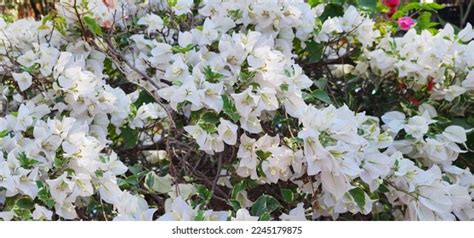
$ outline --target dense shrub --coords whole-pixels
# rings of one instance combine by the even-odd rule
[[[328,220],[473,220],[474,216],[472,163],[474,140],[470,128],[474,126],[474,32],[470,25],[460,31],[448,25],[442,27],[431,21],[431,13],[439,9],[441,5],[415,3],[399,6],[400,1],[370,1],[236,0],[156,0],[142,1],[120,0],[62,0],[42,21],[0,19],[0,75],[1,79],[0,156],[0,218],[7,220],[72,220]]]

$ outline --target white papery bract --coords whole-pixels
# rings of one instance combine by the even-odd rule
[[[469,169],[462,169],[454,164],[459,155],[467,152],[467,130],[458,125],[448,125],[439,130],[436,103],[453,102],[474,90],[474,34],[470,24],[456,35],[452,26],[447,25],[437,33],[411,30],[399,38],[381,32],[373,20],[352,6],[347,6],[343,15],[321,20],[324,4],[312,8],[302,0],[223,0],[131,1],[127,0],[87,1],[75,10],[71,0],[62,0],[57,7],[66,32],[54,28],[51,21],[20,20],[10,23],[0,19],[0,100],[2,110],[0,120],[0,201],[24,199],[32,203],[28,220],[89,219],[83,214],[90,202],[95,213],[108,211],[104,219],[123,220],[207,220],[234,220],[255,221],[271,215],[258,212],[259,200],[255,200],[243,187],[291,185],[298,200],[274,217],[282,220],[337,219],[344,214],[374,214],[388,205],[395,219],[422,220],[474,220],[473,188],[474,178]],[[351,110],[348,105],[330,106],[309,102],[310,90],[316,86],[313,75],[304,73],[304,59],[298,57],[297,50],[310,50],[306,42],[329,45],[342,36],[337,49],[326,47],[322,57],[333,61],[355,50],[361,50],[354,65],[338,64],[329,68],[337,78],[351,74],[368,79],[392,77],[417,90],[433,84],[429,92],[430,100],[411,113],[388,111],[379,118]],[[195,172],[200,164],[190,165],[189,155],[201,160],[228,161],[229,167]],[[234,198],[224,203],[233,209],[217,211],[207,205],[211,199],[221,199],[228,191]],[[4,220],[25,218],[17,207],[8,207],[0,216]],[[200,184],[209,171],[217,176],[205,185],[215,191],[209,196]],[[176,160],[191,173],[176,179]],[[128,34],[124,42],[107,33],[115,30]],[[194,150],[188,154],[171,146],[181,143]],[[147,158],[139,163],[133,151],[142,149]],[[86,24],[86,32],[73,32]],[[215,187],[224,187],[226,192],[218,193]],[[84,16],[79,22],[74,10]],[[136,165],[150,170],[138,172]],[[144,93],[154,100],[145,102]],[[115,52],[109,48],[117,43]]]

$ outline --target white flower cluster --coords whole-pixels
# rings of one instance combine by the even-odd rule
[[[383,201],[392,207],[394,219],[425,220],[474,220],[474,177],[468,169],[463,170],[453,164],[459,154],[467,152],[467,129],[452,125],[440,131],[433,131],[437,113],[433,106],[423,103],[417,115],[410,117],[399,111],[387,112],[381,119],[352,111],[347,107],[319,107],[307,103],[303,96],[314,84],[305,73],[294,50],[294,42],[314,41],[320,44],[333,44],[337,36],[346,35],[349,41],[337,49],[328,47],[323,54],[337,59],[358,46],[364,50],[354,71],[365,75],[369,71],[380,77],[392,73],[421,87],[431,80],[436,83],[432,97],[450,101],[474,87],[472,30],[470,26],[456,35],[450,25],[435,35],[426,31],[418,34],[413,30],[401,37],[382,36],[374,27],[375,22],[349,6],[342,17],[327,18],[319,27],[316,20],[324,10],[324,4],[312,8],[302,0],[204,0],[198,6],[191,0],[134,2],[127,0],[94,0],[78,7],[79,14],[89,14],[84,23],[94,31],[93,19],[100,27],[111,30],[115,27],[127,29],[128,23],[143,30],[132,32],[121,59],[115,51],[112,58],[104,50],[104,38],[81,38],[74,34],[59,34],[50,24],[23,19],[9,24],[0,19],[0,76],[4,77],[1,84],[0,151],[0,204],[11,198],[28,198],[44,205],[34,204],[33,219],[82,219],[77,212],[93,196],[112,206],[114,220],[153,220],[158,207],[150,207],[140,192],[120,189],[118,179],[129,170],[112,146],[113,135],[120,134],[122,128],[145,130],[154,120],[166,120],[168,107],[185,122],[183,129],[196,143],[203,154],[214,155],[235,146],[237,160],[223,172],[234,172],[236,177],[254,180],[258,185],[284,182],[297,186],[297,192],[310,201],[297,203],[288,213],[280,213],[280,220],[302,220],[329,217],[335,219],[345,213],[368,215],[383,210]],[[191,204],[195,189],[191,184],[179,184],[168,177],[154,175],[149,177],[163,186],[154,188],[167,198],[158,220],[259,220],[247,210],[253,203],[245,190],[236,195],[240,206],[232,218],[230,211],[216,211]],[[160,89],[154,89],[148,81],[141,86],[163,102],[136,104],[140,90],[131,92],[114,85],[105,65],[116,59],[127,61],[123,66],[127,80],[140,84],[146,75]],[[61,1],[59,11],[76,29],[78,24],[71,1]],[[275,130],[267,129],[277,115],[283,115],[291,126]],[[0,212],[2,220],[14,219],[20,214],[13,209]],[[164,138],[159,134],[151,138],[139,137],[146,145]],[[233,188],[228,177],[222,176],[218,186]],[[150,152],[148,163],[168,157]],[[162,14],[171,14],[177,22],[172,22]],[[48,202],[45,195],[50,194],[52,201]]]
[[[469,91],[474,90],[474,74],[472,70],[474,68],[472,51],[474,50],[474,45],[471,40],[474,38],[474,32],[470,24],[469,24],[457,34],[454,33],[454,28],[448,24],[435,35],[426,29],[418,35],[415,29],[411,29],[401,37],[393,37],[387,35],[372,49],[366,49],[355,70],[362,75],[366,75],[369,71],[380,77],[384,77],[388,75],[394,75],[410,88],[419,89],[425,88],[432,93],[432,98],[436,100],[446,100],[450,102]]]
[[[376,38],[380,37],[380,32],[374,28],[375,23],[371,19],[361,15],[354,6],[349,6],[345,11],[343,17],[336,17],[330,18],[323,22],[319,33],[315,37],[316,42],[329,42],[335,39],[337,35],[342,35],[346,34],[351,41],[356,41],[360,43],[364,47],[368,47],[372,45]],[[347,49],[342,47],[339,52],[330,52],[332,53],[336,53],[340,56],[344,54]],[[320,5],[317,7],[322,7],[325,5]]]
[[[382,118],[387,129],[395,135],[404,133],[403,139],[396,140],[387,151],[397,157],[396,169],[392,181],[399,190],[393,193],[394,204],[401,203],[408,206],[408,211],[405,215],[406,219],[433,220],[454,220],[453,212],[459,219],[472,220],[472,185],[474,178],[469,170],[464,170],[451,164],[457,159],[459,153],[468,152],[461,149],[459,145],[466,147],[466,130],[459,126],[454,125],[446,127],[443,132],[435,133],[429,132],[429,125],[436,122],[433,118],[437,115],[436,110],[427,104],[420,106],[420,115],[411,117],[407,119],[403,113],[395,111],[386,113]],[[412,160],[402,158],[403,157],[413,159],[431,169],[422,171]]]
[[[155,210],[149,209],[145,200],[120,189],[117,183],[117,176],[125,173],[127,169],[114,152],[106,152],[109,145],[108,130],[109,125],[119,127],[126,123],[131,112],[134,94],[127,95],[122,89],[112,87],[106,83],[103,68],[105,55],[94,50],[86,43],[81,40],[74,44],[65,45],[68,39],[62,38],[58,32],[38,29],[41,23],[28,20],[20,20],[8,25],[0,20],[2,28],[0,33],[2,75],[8,74],[12,70],[12,77],[19,87],[16,91],[4,84],[0,85],[2,98],[7,99],[9,104],[3,105],[11,113],[0,118],[0,151],[0,201],[5,201],[5,197],[26,196],[32,199],[39,198],[42,189],[49,192],[54,203],[48,208],[54,208],[54,214],[64,219],[77,219],[76,204],[97,193],[103,201],[114,205],[117,210],[117,219],[151,219]],[[163,116],[163,110],[158,108],[158,104],[146,104],[139,108],[135,118],[131,118],[131,126],[142,127],[151,119],[155,119]],[[34,219],[51,219],[53,212],[42,206],[35,204],[36,208],[32,215]],[[0,212],[2,219],[12,219],[16,214],[12,211]]]

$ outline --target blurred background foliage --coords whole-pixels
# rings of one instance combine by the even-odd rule
[[[16,19],[23,18],[33,18],[38,20],[47,15],[50,11],[54,10],[54,6],[56,2],[59,2],[59,0],[0,0],[0,13],[3,15],[7,15],[12,17]]]

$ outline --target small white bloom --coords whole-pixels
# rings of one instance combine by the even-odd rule
[[[465,142],[466,142],[467,138],[465,129],[459,126],[454,125],[446,128],[444,132],[441,134],[449,140],[453,142],[461,144]]]
[[[17,83],[21,91],[24,91],[29,88],[32,84],[32,77],[29,73],[25,72],[21,73],[12,73],[12,75],[14,79]]]
[[[193,0],[177,0],[176,3],[172,8],[175,13],[175,14],[180,15],[184,14],[192,12],[191,11],[190,7],[191,8],[193,4]]]
[[[236,213],[236,217],[231,219],[234,221],[258,221],[259,217],[255,216],[251,216],[248,210],[244,208],[240,208]]]
[[[32,218],[35,220],[51,220],[53,213],[49,210],[46,208],[42,206],[35,204],[35,209],[32,214]]]
[[[406,133],[412,136],[416,139],[421,139],[428,132],[429,126],[429,124],[432,122],[421,116],[414,116],[408,120],[408,124],[404,125],[404,129]]]
[[[296,207],[294,209],[290,210],[289,214],[282,214],[279,218],[283,221],[305,221],[307,220],[305,214],[304,203],[298,203]]]
[[[237,138],[237,132],[238,126],[227,120],[221,118],[220,121],[220,125],[219,123],[218,130],[219,136],[223,139],[226,144],[231,145],[235,145]]]
[[[163,28],[163,21],[161,17],[154,14],[146,14],[144,17],[140,18],[137,24],[147,26],[147,32],[148,34],[156,32],[156,30],[159,30]]]

